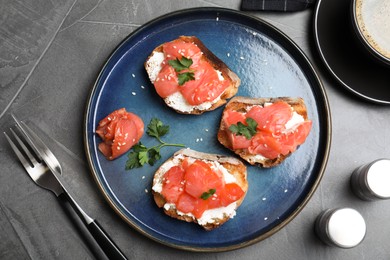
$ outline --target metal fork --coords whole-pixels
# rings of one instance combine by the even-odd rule
[[[96,220],[87,215],[71,196],[67,191],[55,174],[62,174],[62,169],[57,159],[54,155],[43,142],[24,122],[20,121],[13,115],[12,116],[16,123],[16,127],[18,134],[11,127],[12,139],[5,131],[4,134],[11,147],[28,173],[35,183],[41,187],[51,191],[56,195],[61,202],[67,202],[73,207],[71,207],[80,218],[103,251],[109,259],[127,259],[116,245],[101,227]],[[12,141],[13,138],[16,142]]]

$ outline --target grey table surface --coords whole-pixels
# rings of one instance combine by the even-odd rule
[[[98,189],[91,175],[85,158],[82,135],[82,125],[86,99],[102,66],[115,47],[133,31],[152,19],[169,12],[186,8],[207,6],[239,9],[240,0],[201,0],[185,1],[163,0],[159,1],[91,0],[0,0],[0,123],[2,132],[11,126],[10,112],[15,113],[20,119],[25,120],[44,137],[62,163],[64,171],[62,178],[71,193],[85,210],[97,219],[110,234],[129,259],[359,259],[390,259],[390,201],[365,202],[355,197],[348,187],[350,173],[360,165],[382,157],[390,157],[390,107],[368,103],[352,96],[337,83],[324,68],[314,46],[313,29],[313,9],[292,13],[252,12],[252,14],[274,25],[296,42],[317,69],[327,93],[332,114],[332,143],[327,168],[321,183],[306,207],[284,228],[267,239],[244,248],[221,253],[198,253],[183,251],[162,245],[143,236],[126,224],[109,206]],[[94,255],[81,235],[61,208],[53,194],[34,185],[10,149],[3,135],[0,136],[0,259],[95,259]],[[326,208],[351,207],[360,211],[367,223],[367,233],[363,243],[352,249],[341,249],[327,246],[317,239],[313,231],[313,224],[317,215]]]

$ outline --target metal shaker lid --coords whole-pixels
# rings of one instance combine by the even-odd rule
[[[366,232],[366,224],[364,219],[361,214],[357,211],[353,209],[349,208],[343,208],[334,211],[331,215],[328,220],[327,227],[327,234],[329,238],[332,242],[338,246],[345,248],[351,248],[356,246],[364,239]]]
[[[372,163],[368,170],[366,179],[367,185],[371,191],[377,195],[378,196],[384,198],[390,198],[390,160],[386,159],[381,159]]]

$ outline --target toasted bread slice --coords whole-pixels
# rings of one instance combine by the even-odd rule
[[[275,103],[279,101],[283,101],[287,103],[291,106],[292,111],[299,115],[301,121],[306,122],[307,120],[310,124],[311,129],[311,122],[308,118],[306,106],[302,98],[285,97],[271,98],[256,98],[242,97],[238,96],[231,99],[227,105],[225,106],[224,113],[228,110],[231,110],[243,113],[247,113],[252,107],[259,105],[263,107],[270,104]],[[232,133],[228,128],[228,126],[224,123],[222,118],[220,126],[218,133],[218,139],[221,144],[233,151],[243,159],[252,165],[255,165],[267,168],[275,166],[283,162],[294,150],[284,154],[280,154],[275,158],[267,158],[260,154],[256,154],[250,153],[248,149],[244,148],[240,149],[233,149],[232,144],[229,137]]]
[[[214,97],[208,101],[200,104],[194,105],[189,104],[179,92],[163,98],[166,104],[179,113],[188,114],[201,114],[207,111],[210,111],[215,109],[226,103],[226,100],[232,97],[237,93],[240,83],[240,79],[234,72],[229,69],[227,65],[216,56],[195,36],[181,36],[177,39],[196,45],[200,49],[202,54],[201,58],[209,63],[216,70],[220,77],[230,82],[228,87],[218,96]],[[151,83],[155,84],[156,80],[158,80],[158,76],[163,66],[163,62],[166,58],[163,49],[163,43],[153,50],[145,62],[144,66],[151,82]]]
[[[199,152],[189,149],[182,149],[178,151],[169,159],[161,165],[154,175],[152,192],[156,203],[158,207],[163,208],[166,214],[174,218],[188,222],[195,222],[204,228],[204,229],[209,231],[220,226],[231,218],[235,216],[236,210],[241,204],[245,196],[248,189],[246,166],[237,158],[220,155]],[[235,182],[241,188],[244,193],[240,199],[224,207],[217,208],[206,210],[200,218],[196,218],[193,214],[180,212],[173,203],[167,203],[167,200],[162,193],[162,189],[165,173],[174,166],[181,165],[185,159],[196,160],[201,160],[207,163],[213,163],[219,170],[223,169],[223,175],[226,183]]]

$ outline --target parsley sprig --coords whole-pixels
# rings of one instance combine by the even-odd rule
[[[180,60],[177,58],[174,60],[169,60],[168,62],[175,70],[176,72],[180,73],[178,75],[178,83],[180,86],[184,84],[186,82],[191,80],[195,80],[195,76],[193,71],[188,71],[181,73],[178,72],[180,72],[184,70],[189,70],[190,67],[193,63],[192,59],[188,58],[187,58],[183,56]]]
[[[239,122],[235,125],[236,124],[232,124],[229,128],[229,130],[233,133],[237,135],[241,135],[245,136],[248,140],[252,138],[256,133],[256,128],[258,124],[257,123],[254,119],[250,118],[246,118],[245,122],[246,120],[247,125],[243,124],[242,122]]]
[[[156,138],[160,144],[153,146],[148,148],[140,142],[132,147],[132,151],[128,154],[128,158],[125,169],[128,170],[141,167],[145,164],[148,164],[152,166],[156,163],[155,162],[161,158],[160,149],[166,146],[171,146],[184,147],[184,144],[177,144],[164,142],[161,137],[165,135],[169,132],[169,125],[164,125],[162,121],[156,118],[152,118],[150,122],[147,127],[147,134],[152,137]]]
[[[212,196],[216,191],[216,189],[209,189],[209,191],[205,192],[204,191],[200,197],[201,199],[206,200]]]

